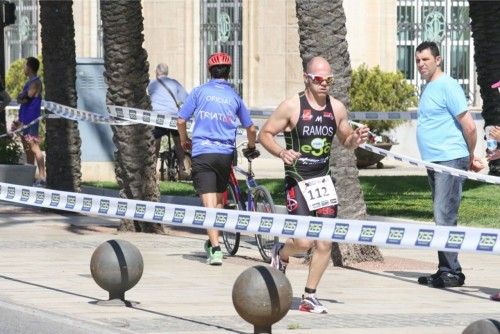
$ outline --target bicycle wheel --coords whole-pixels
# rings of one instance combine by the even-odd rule
[[[232,256],[236,254],[238,250],[240,242],[240,232],[235,233],[224,231],[222,233],[222,237],[224,245],[228,254]],[[225,209],[243,210],[243,206],[241,204],[236,198],[235,189],[229,184],[226,191],[227,195],[227,199],[224,206]]]
[[[253,194],[254,210],[258,212],[274,213],[275,209],[273,201],[271,196],[268,190],[262,186],[258,186],[253,190]],[[256,234],[255,237],[258,249],[264,261],[270,263],[272,254],[271,255],[272,249],[275,243],[279,242],[279,238],[268,234]]]

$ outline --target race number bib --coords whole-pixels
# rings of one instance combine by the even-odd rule
[[[331,177],[327,175],[328,176],[319,177],[302,181],[298,183],[300,189],[307,203],[309,210],[316,210],[324,207],[338,204],[338,200],[336,192]]]

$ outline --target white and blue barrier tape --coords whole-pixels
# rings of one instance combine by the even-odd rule
[[[414,120],[418,119],[418,111],[397,111],[383,112],[369,111],[367,112],[349,112],[349,118],[355,120]],[[480,112],[470,112],[474,120],[481,120],[483,119]]]
[[[411,165],[428,169],[437,172],[441,173],[445,173],[473,180],[489,183],[496,184],[500,184],[500,177],[488,175],[465,171],[429,162],[426,162],[399,154],[393,153],[389,151],[373,146],[369,144],[361,144],[360,147],[366,150],[398,161],[405,162]]]
[[[138,123],[157,126],[172,129],[177,129],[176,123],[178,117],[160,114],[156,112],[127,107],[113,106],[107,106],[108,113],[112,116],[106,116],[66,106],[52,102],[43,101],[43,106],[48,110],[62,117],[69,119],[86,121],[116,125],[128,125]],[[382,149],[368,144],[363,144],[359,146],[364,149],[398,161],[405,162],[411,165],[428,169],[441,173],[447,173],[469,179],[495,184],[500,184],[500,177],[491,176],[472,172],[468,172],[436,164],[426,162]],[[187,129],[191,132],[194,122],[187,122]],[[244,134],[244,129],[239,127],[237,131],[238,136]],[[352,121],[349,121],[353,124],[359,126],[363,124]],[[23,127],[24,128],[37,121],[38,119]],[[20,129],[15,131],[22,131]]]
[[[46,116],[42,115],[40,116],[29,123],[12,131],[8,131],[0,136],[0,138],[10,136],[12,136],[18,133],[36,123],[43,119]]]
[[[52,102],[44,101],[43,104],[46,109],[62,117],[75,120],[87,121],[97,123],[101,123],[113,125],[123,125],[142,124],[177,130],[177,117],[173,115],[166,115],[157,112],[128,107],[107,105],[107,109],[109,116],[107,116],[66,106]],[[192,121],[187,121],[187,131],[191,133],[194,123]],[[246,129],[238,127],[237,131],[237,135],[242,135]]]
[[[177,121],[178,117],[172,115],[168,115],[157,113],[159,112],[145,110],[134,108],[118,106],[114,106],[108,105],[107,108],[109,114],[114,117],[117,118],[138,123],[156,126],[171,129],[177,130]],[[186,128],[188,132],[192,132],[194,121],[186,121]],[[244,128],[238,127],[236,131],[236,135],[242,135],[246,132]]]
[[[353,111],[349,113],[349,119],[356,120],[415,120],[419,117],[417,111],[390,111],[386,112],[368,111],[361,112],[359,111]],[[264,109],[251,109],[251,116],[269,117],[273,112],[273,108],[266,108]],[[480,112],[470,112],[474,120],[481,120],[483,119]]]
[[[0,183],[0,200],[34,206],[74,212],[90,215],[129,219],[157,223],[206,229],[211,228],[226,231],[259,234],[269,234],[277,236],[325,240],[342,243],[352,243],[386,247],[428,249],[456,252],[462,251],[495,254],[500,254],[500,245],[497,241],[500,233],[500,229],[440,226],[408,223],[394,223],[301,216],[206,208],[201,207],[169,204],[68,192]]]

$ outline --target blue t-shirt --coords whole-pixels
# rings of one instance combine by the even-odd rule
[[[242,100],[227,81],[222,79],[213,79],[208,82],[194,89],[188,97],[179,112],[179,117],[185,120],[189,120],[193,116],[195,122],[192,133],[192,140],[193,144],[192,157],[209,153],[233,154],[235,145],[236,130],[240,122],[243,127],[247,128],[253,125],[249,112]]]
[[[150,97],[153,111],[158,112],[162,114],[177,114],[178,109],[171,94],[167,91],[159,81],[160,80],[168,87],[175,97],[177,103],[182,104],[185,100],[187,96],[187,92],[179,82],[166,76],[160,76],[158,79],[152,80],[148,86],[148,94]]]
[[[446,161],[469,156],[468,148],[462,130],[461,126],[457,119],[457,116],[468,110],[467,102],[462,88],[455,79],[443,73],[441,76],[427,84],[421,96],[418,111],[417,134],[417,140],[422,159],[425,161]]]

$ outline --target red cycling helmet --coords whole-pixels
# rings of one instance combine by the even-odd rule
[[[226,53],[222,52],[218,52],[213,54],[209,57],[207,64],[208,64],[208,69],[216,65],[227,65],[231,66],[232,64],[232,60],[230,55]]]

